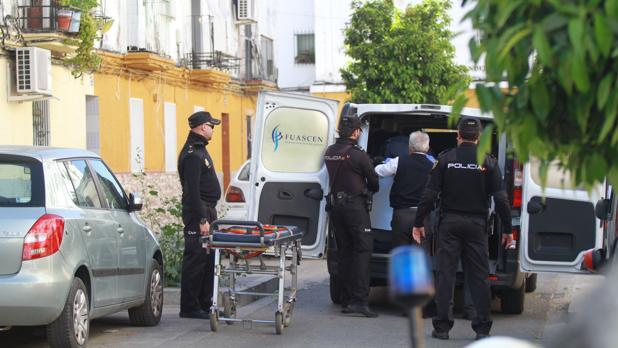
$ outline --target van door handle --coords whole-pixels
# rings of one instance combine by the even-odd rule
[[[278,198],[280,199],[287,200],[291,200],[293,197],[293,195],[286,191],[279,191],[278,194]]]
[[[92,231],[92,227],[90,225],[86,224],[85,224],[82,229],[83,231],[88,233]]]

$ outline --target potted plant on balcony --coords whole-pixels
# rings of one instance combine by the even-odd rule
[[[65,60],[65,64],[71,68],[74,77],[79,77],[84,73],[90,73],[96,71],[100,67],[101,59],[94,51],[94,41],[101,37],[99,35],[109,28],[111,21],[94,17],[93,12],[98,5],[98,0],[58,0],[61,6],[69,6],[75,8],[72,21],[76,20],[75,12],[80,12],[79,27],[78,33],[76,39],[69,39],[69,43],[77,45],[77,49],[75,55]],[[69,31],[71,32],[75,31],[75,23],[72,22]]]

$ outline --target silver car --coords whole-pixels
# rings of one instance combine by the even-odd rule
[[[134,212],[141,210],[141,202],[135,193],[127,196],[116,178],[99,156],[85,150],[19,146],[0,146],[0,329],[16,326],[46,325],[49,344],[53,347],[81,347],[86,345],[89,332],[89,323],[92,319],[127,309],[132,325],[155,326],[160,322],[163,300],[163,258],[156,238]]]

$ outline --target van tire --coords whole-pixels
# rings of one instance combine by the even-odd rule
[[[531,293],[535,291],[537,287],[537,281],[538,275],[537,273],[533,273],[528,277],[526,278],[525,283],[525,290],[527,293]]]
[[[64,307],[58,318],[47,326],[47,339],[50,347],[55,348],[63,348],[67,347],[74,348],[85,347],[88,341],[90,320],[89,315],[90,312],[88,291],[83,281],[79,278],[74,278],[71,285]],[[73,316],[81,313],[82,322],[80,326],[79,321]],[[79,325],[79,331],[75,328]],[[83,321],[84,317],[85,314],[85,321]]]
[[[502,313],[507,314],[520,314],[524,311],[525,289],[525,280],[518,289],[511,289],[503,291],[501,297],[501,309]]]
[[[329,288],[330,286],[330,293],[331,301],[335,304],[341,304],[341,293],[342,291],[340,281],[338,276],[331,274],[330,277]]]

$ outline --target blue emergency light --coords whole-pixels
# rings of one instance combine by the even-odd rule
[[[389,289],[391,298],[394,302],[407,307],[414,307],[423,305],[434,296],[435,291],[431,271],[426,253],[420,248],[416,246],[402,246],[395,249],[391,252],[389,275],[390,285]]]

